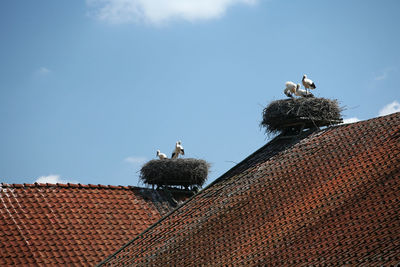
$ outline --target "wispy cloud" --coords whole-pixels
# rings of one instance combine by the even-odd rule
[[[388,67],[390,68],[386,68],[382,70],[382,71],[375,75],[374,79],[375,81],[379,81],[386,80],[389,76],[389,74],[395,69]]]
[[[378,81],[383,80],[384,80],[388,77],[388,73],[386,72],[382,72],[382,73],[376,76],[375,76],[374,80]]]
[[[51,70],[45,67],[39,67],[41,68],[37,69],[35,73],[38,75],[46,75],[50,73],[51,71]]]
[[[378,116],[383,116],[398,112],[400,112],[400,103],[396,100],[394,100],[394,101],[386,105],[382,108],[379,111]],[[350,117],[352,118],[345,119],[343,120],[343,124],[352,123],[360,121],[360,119],[356,117]]]
[[[379,116],[383,116],[391,114],[396,112],[400,112],[400,103],[396,100],[384,106],[379,112]]]
[[[139,165],[144,163],[148,160],[144,157],[136,157],[130,156],[132,157],[128,157],[124,159],[124,162],[131,163],[129,164]]]
[[[360,119],[356,117],[350,117],[352,118],[345,119],[343,120],[343,124],[354,123],[360,121]]]
[[[255,4],[258,0],[85,0],[90,9],[89,15],[95,17],[100,20],[115,24],[137,22],[143,21],[155,24],[160,24],[175,19],[180,19],[188,21],[206,20],[221,17],[226,11],[228,7],[237,4],[242,4],[251,5]]]
[[[64,184],[69,183],[74,183],[74,184],[78,183],[77,181],[61,179],[60,176],[61,175],[47,175],[49,176],[44,176],[38,177],[35,181],[35,182],[40,183],[49,183],[53,184],[60,183]]]

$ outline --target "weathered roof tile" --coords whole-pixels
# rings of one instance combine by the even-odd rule
[[[292,139],[276,138],[243,161],[179,208],[128,243],[119,251],[101,263],[108,266],[136,265],[141,266],[239,266],[322,265],[397,265],[400,260],[400,112],[391,115],[357,123],[333,127]]]
[[[55,266],[63,264],[93,265],[101,259],[115,251],[125,243],[154,223],[173,208],[169,203],[167,197],[161,192],[151,194],[148,189],[141,189],[133,187],[88,185],[74,184],[3,184],[0,187],[0,266],[19,265],[42,265]]]

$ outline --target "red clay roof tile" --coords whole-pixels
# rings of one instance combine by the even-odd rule
[[[112,266],[138,265],[143,266],[220,266],[224,265],[257,266],[304,265],[397,265],[400,260],[400,112],[391,115],[357,123],[333,127],[292,139],[276,138],[250,156],[183,205],[128,243],[117,252],[106,259],[101,265]]]
[[[34,184],[0,184],[0,266],[17,265],[33,265],[54,266],[62,264],[91,265],[115,251],[122,245],[154,223],[173,208],[169,203],[168,198],[161,192],[153,192],[152,190],[132,187],[72,184]]]

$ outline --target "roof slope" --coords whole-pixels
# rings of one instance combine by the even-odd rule
[[[54,185],[48,184],[26,184],[22,185],[12,184],[0,184],[0,266],[19,265],[41,265],[58,266],[63,264],[92,265],[113,252],[134,237],[153,224],[173,208],[169,203],[166,196],[156,191],[134,187],[61,184]]]
[[[276,138],[187,202],[120,249],[100,264],[112,266],[140,265],[171,266],[229,265],[262,266],[333,264],[340,265],[348,264],[387,265],[400,263],[400,113],[361,122],[328,128],[297,139]]]

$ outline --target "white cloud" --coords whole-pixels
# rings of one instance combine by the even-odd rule
[[[60,175],[49,175],[47,176],[42,176],[38,178],[37,178],[35,182],[40,183],[49,183],[53,184],[60,183],[64,184],[68,183],[72,183],[76,184],[78,183],[77,181],[73,181],[65,180],[60,178]]]
[[[343,120],[343,124],[354,123],[360,121],[360,119],[356,117],[350,117],[352,118],[345,119]]]
[[[379,116],[383,116],[391,114],[396,112],[400,112],[400,103],[396,100],[389,104],[388,104],[382,108],[379,112]]]
[[[378,116],[383,116],[398,112],[400,112],[400,104],[398,101],[394,100],[393,102],[386,105],[380,110]],[[345,119],[343,120],[343,124],[352,123],[360,121],[360,119],[356,117],[350,117],[352,118]]]
[[[387,68],[386,68],[379,73],[380,74],[375,75],[374,80],[376,81],[380,81],[385,80],[389,77],[389,73],[395,70],[394,68],[389,67]]]
[[[51,71],[51,70],[45,67],[40,67],[40,68],[36,70],[36,73],[40,75],[46,75],[50,73]]]
[[[146,162],[148,160],[144,157],[128,157],[124,159],[125,162],[136,165],[137,164],[142,164]]]
[[[226,12],[227,7],[237,4],[244,4],[251,5],[255,4],[258,0],[86,0],[87,5],[91,8],[88,14],[101,20],[116,24],[143,21],[158,24],[174,19],[181,19],[189,21],[204,20],[221,17]]]
[[[388,77],[388,73],[386,72],[384,72],[379,75],[375,76],[374,80],[378,81],[383,80],[384,80]]]

